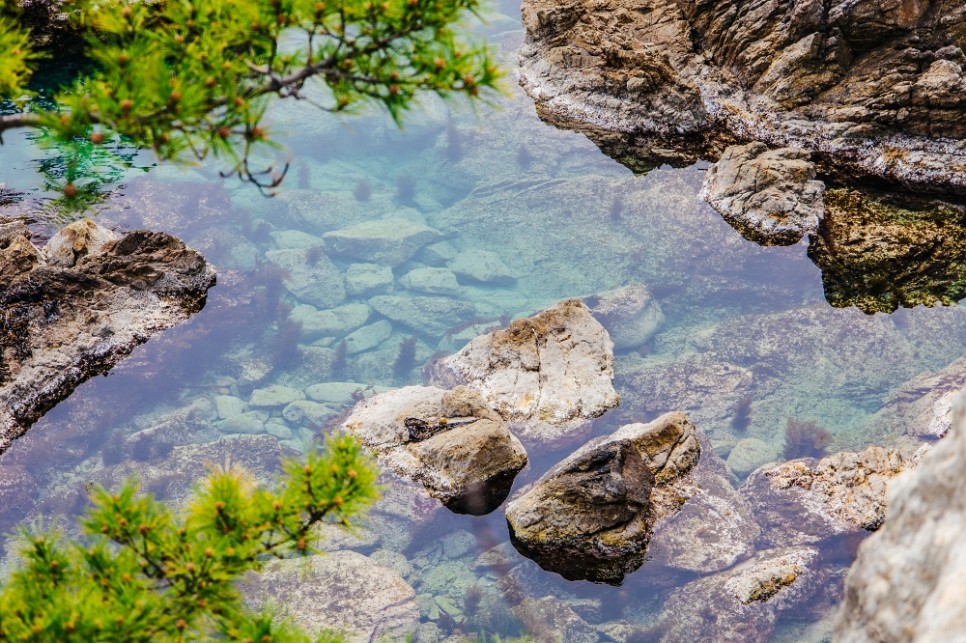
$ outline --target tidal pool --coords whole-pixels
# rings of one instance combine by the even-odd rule
[[[807,245],[764,248],[742,238],[698,197],[705,167],[659,168],[638,176],[603,154],[583,136],[544,125],[510,77],[510,96],[497,108],[467,109],[430,99],[410,115],[402,132],[380,114],[337,119],[299,103],[281,105],[272,114],[274,129],[294,160],[288,178],[275,198],[264,198],[250,185],[219,178],[217,164],[127,172],[117,195],[98,207],[97,222],[110,227],[164,229],[203,253],[220,273],[203,312],[141,347],[108,376],[85,383],[0,458],[0,466],[23,466],[32,476],[15,508],[0,507],[0,526],[8,532],[20,524],[70,527],[72,517],[83,510],[89,481],[113,484],[136,473],[148,490],[177,501],[210,460],[231,457],[268,476],[280,451],[297,452],[328,430],[359,394],[423,381],[421,369],[437,353],[452,353],[474,336],[563,300],[643,283],[665,317],[647,341],[617,351],[615,369],[622,405],[595,422],[595,435],[672,410],[686,411],[723,459],[740,439],[759,438],[780,460],[788,420],[814,422],[832,433],[831,451],[908,441],[900,394],[911,379],[944,368],[966,351],[966,313],[960,306],[900,308],[890,315],[828,304],[821,271],[807,256]],[[483,517],[460,516],[388,493],[356,536],[333,536],[326,546],[352,548],[398,570],[417,592],[423,623],[417,641],[461,632],[469,636],[562,635],[565,640],[660,640],[657,622],[668,596],[698,575],[645,564],[619,587],[563,580],[513,551],[501,509]],[[831,580],[813,610],[779,620],[771,640],[821,640],[859,538],[823,543],[823,559]],[[29,139],[9,140],[0,153],[7,189],[37,189],[27,202],[45,197],[35,180],[36,151]],[[338,256],[325,256],[322,235],[340,230],[367,231],[384,219],[393,230],[431,230],[384,246],[364,240]],[[506,5],[485,28],[510,61],[523,36],[516,7]],[[309,395],[303,405],[253,404],[252,391],[278,384]],[[516,479],[515,488],[533,481],[568,452],[530,449],[530,466]],[[566,605],[566,615],[547,623],[551,605]],[[331,280],[332,289],[311,288],[316,279]],[[54,224],[41,220],[35,226],[40,234]],[[527,602],[531,612],[508,609]]]

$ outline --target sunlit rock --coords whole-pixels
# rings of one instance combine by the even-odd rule
[[[631,167],[641,170],[666,161],[676,164],[702,158],[715,159],[734,139],[760,141],[774,147],[795,147],[813,154],[831,174],[848,181],[864,175],[928,189],[937,187],[961,194],[966,188],[966,142],[964,56],[961,45],[966,26],[966,8],[959,0],[901,1],[866,0],[834,2],[829,6],[785,0],[761,0],[749,5],[733,1],[648,0],[601,5],[591,0],[563,3],[556,0],[526,0],[521,7],[527,34],[521,53],[521,84],[536,102],[538,112],[546,121],[582,132]]]
[[[543,444],[559,444],[574,441],[585,435],[591,420],[619,404],[619,397],[613,387],[613,345],[607,333],[584,304],[576,300],[567,300],[530,318],[515,320],[506,328],[476,338],[456,354],[434,364],[433,379],[446,385],[464,384],[479,391],[484,401],[508,422],[512,430],[526,441]]]
[[[344,421],[343,428],[356,436],[377,455],[381,464],[399,475],[423,484],[430,493],[451,509],[460,513],[485,514],[499,506],[508,494],[514,478],[527,462],[526,452],[520,443],[508,430],[502,419],[485,405],[477,392],[462,386],[450,391],[432,387],[407,387],[376,395],[359,403]]]
[[[751,143],[746,145],[729,147],[717,162],[708,169],[702,194],[721,215],[746,238],[765,245],[790,245],[798,242],[804,235],[814,233],[824,212],[822,195],[826,186],[820,181],[815,180],[816,171],[808,152],[799,149],[783,148],[772,150],[762,143]]]
[[[886,521],[879,531],[864,542],[846,580],[845,597],[836,626],[835,639],[843,643],[958,640],[966,629],[963,579],[966,574],[966,551],[961,544],[966,517],[966,479],[966,420],[963,397],[957,400],[952,426],[946,437],[924,457],[916,469],[897,478],[888,488]]]
[[[741,493],[751,504],[763,531],[763,539],[774,546],[812,544],[836,534],[878,529],[887,515],[886,489],[891,480],[908,467],[905,459],[895,450],[872,446],[861,452],[840,452],[818,460],[805,458],[763,467],[752,474],[741,488]]]

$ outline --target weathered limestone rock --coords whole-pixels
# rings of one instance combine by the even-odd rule
[[[750,559],[726,571],[690,582],[674,591],[666,601],[659,624],[661,642],[686,641],[739,641],[756,643],[768,641],[779,613],[807,606],[812,596],[825,583],[825,574],[817,567],[819,551],[809,547],[788,547],[760,552]]]
[[[607,331],[613,342],[616,350],[627,350],[637,348],[646,343],[662,326],[665,318],[662,309],[647,287],[641,284],[637,284],[592,296],[582,300],[588,307],[593,315]]]
[[[29,251],[27,230],[11,223],[0,229],[0,263],[0,274],[6,277],[0,284],[0,307],[3,311],[3,331],[0,335],[0,453],[43,414],[93,375],[105,373],[153,334],[178,323],[203,307],[207,291],[215,282],[214,272],[201,256],[170,235],[138,230],[111,240],[112,234],[90,222],[77,222],[55,237],[49,253]],[[47,264],[47,255],[56,256],[57,265]]]
[[[619,404],[619,397],[613,387],[613,345],[606,331],[593,317],[586,306],[577,300],[567,300],[530,318],[514,320],[507,328],[478,337],[457,353],[436,363],[432,379],[445,385],[464,384],[479,391],[486,403],[503,417],[514,431],[526,440],[543,444],[559,444],[578,439],[589,427],[589,421]]]
[[[512,541],[519,551],[545,568],[572,580],[583,579],[620,584],[626,574],[642,565],[650,533],[651,515],[650,494],[655,478],[630,440],[610,440],[602,445],[585,447],[554,467],[531,486],[520,491],[508,504],[506,511]]]
[[[522,9],[527,35],[521,54],[521,82],[545,120],[585,132],[608,153],[639,169],[665,161],[678,163],[713,157],[735,141],[760,141],[774,147],[794,147],[813,153],[822,165],[845,179],[868,174],[908,185],[936,187],[959,193],[966,191],[966,92],[964,43],[966,8],[959,0],[844,0],[826,3],[785,0],[724,1],[692,0],[526,0]]]
[[[419,624],[419,611],[414,590],[395,572],[357,553],[349,551],[336,551],[317,556],[271,561],[258,573],[249,575],[242,590],[252,608],[258,610],[270,605],[277,607],[281,616],[290,618],[312,636],[317,636],[326,630],[343,631],[347,641],[360,643],[379,640],[401,640],[414,633]]]
[[[953,424],[946,437],[924,457],[916,469],[899,477],[888,488],[888,514],[882,528],[864,542],[846,580],[845,599],[839,614],[835,639],[844,643],[959,640],[966,631],[965,589],[962,581],[966,572],[966,551],[962,546],[962,536],[966,519],[966,479],[966,409],[961,396],[956,404]]]
[[[886,514],[886,487],[891,480],[906,468],[904,458],[896,451],[873,446],[861,452],[840,452],[818,460],[801,459],[764,467],[750,475],[740,492],[750,503],[764,531],[762,538],[773,545],[813,544],[833,534],[879,529]]]
[[[816,172],[809,153],[799,149],[783,148],[771,150],[761,142],[729,147],[715,164],[707,170],[702,196],[736,229],[745,237],[764,245],[790,245],[796,243],[806,234],[814,233],[824,212],[823,193],[825,184],[815,180]]]
[[[452,510],[462,513],[485,514],[499,506],[509,493],[514,478],[527,462],[526,452],[520,443],[509,431],[499,415],[487,408],[476,391],[463,387],[448,391],[438,388],[413,386],[376,395],[358,404],[343,423],[344,429],[355,435],[377,455],[381,464],[401,476],[422,483],[431,494]]]
[[[325,233],[323,237],[327,250],[335,256],[352,258],[383,265],[397,266],[407,261],[423,246],[441,238],[441,233],[421,223],[401,218],[389,218],[378,220],[366,221],[343,229]]]

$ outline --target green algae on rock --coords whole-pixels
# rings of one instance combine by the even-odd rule
[[[966,207],[936,200],[910,204],[894,203],[886,196],[878,197],[853,189],[830,189],[825,192],[825,216],[816,235],[811,238],[808,255],[822,269],[826,300],[835,307],[855,306],[866,313],[891,312],[900,307],[950,305],[966,297]]]

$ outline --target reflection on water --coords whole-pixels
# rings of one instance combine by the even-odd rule
[[[940,370],[966,350],[966,315],[959,307],[913,308],[899,318],[828,306],[824,297],[871,311],[959,298],[961,230],[934,217],[861,204],[862,224],[888,231],[896,243],[872,258],[856,251],[865,237],[834,215],[809,251],[822,271],[809,261],[803,245],[766,249],[744,240],[699,199],[702,167],[655,168],[640,177],[603,155],[583,136],[543,125],[526,99],[517,91],[502,109],[459,112],[430,99],[400,134],[387,119],[367,116],[341,122],[300,105],[280,105],[273,122],[298,162],[275,199],[217,177],[217,167],[155,169],[149,176],[129,176],[119,196],[100,207],[102,225],[164,229],[204,253],[220,272],[205,311],[139,349],[109,376],[88,382],[0,458],[0,527],[7,532],[21,521],[59,524],[83,508],[87,481],[115,482],[137,472],[146,488],[176,502],[208,461],[230,457],[266,473],[279,453],[303,449],[371,391],[422,381],[421,368],[434,354],[453,352],[474,335],[562,300],[643,283],[662,309],[664,325],[618,352],[615,370],[623,405],[596,422],[595,435],[672,410],[685,410],[725,459],[739,441],[755,438],[779,453],[788,420],[817,423],[831,431],[834,450],[895,441],[883,402],[906,381],[927,370]],[[390,489],[358,535],[334,538],[328,546],[350,546],[399,571],[416,590],[424,622],[419,641],[452,632],[504,634],[566,632],[566,640],[658,640],[665,600],[697,574],[646,564],[617,587],[566,581],[518,555],[510,546],[502,511],[481,517],[459,516]],[[777,624],[775,640],[821,636],[822,610],[836,602],[840,574],[853,552],[839,543],[822,548],[831,588],[810,613]],[[30,146],[23,142],[2,149],[7,187],[30,188]],[[531,465],[515,482],[516,489],[532,481],[568,453],[530,449]],[[513,50],[520,38],[516,17],[498,16],[491,22],[493,37]],[[830,208],[852,208],[850,192],[832,192]]]

